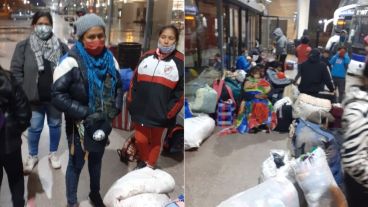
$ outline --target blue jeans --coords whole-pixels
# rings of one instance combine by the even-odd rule
[[[69,159],[66,174],[66,189],[67,201],[69,205],[73,205],[78,203],[77,194],[78,185],[80,174],[82,170],[85,163],[85,153],[82,148],[79,136],[75,136],[73,141],[73,134],[68,138],[69,151],[70,151],[71,144],[74,140],[74,155],[69,154]],[[88,157],[88,167],[90,178],[90,192],[94,193],[98,193],[100,190],[101,166],[102,159],[104,151],[100,152],[89,152]]]
[[[28,145],[29,153],[32,157],[38,155],[38,147],[41,133],[43,129],[44,123],[45,115],[47,115],[47,122],[49,127],[50,143],[50,152],[56,152],[58,148],[59,143],[61,134],[61,121],[62,123],[61,115],[62,113],[55,108],[51,103],[44,104],[37,106],[32,106],[32,112],[31,125],[28,130]]]

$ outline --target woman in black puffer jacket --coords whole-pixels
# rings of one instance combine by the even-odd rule
[[[24,184],[23,169],[21,149],[22,140],[21,139],[22,132],[30,125],[31,109],[26,96],[20,85],[17,84],[10,72],[6,71],[0,66],[0,168],[0,184],[3,177],[3,167],[8,175],[8,181],[12,196],[13,206],[18,207],[23,207],[25,203],[24,196]]]

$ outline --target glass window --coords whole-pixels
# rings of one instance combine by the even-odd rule
[[[185,45],[186,67],[194,67],[199,69],[203,66],[208,66],[214,58],[217,53],[219,53],[217,43],[217,11],[216,6],[214,1],[207,1],[205,2],[201,1],[197,3],[198,7],[192,2],[186,2],[185,27]]]

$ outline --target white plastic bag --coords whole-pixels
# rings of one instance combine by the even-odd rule
[[[163,171],[158,169],[154,170],[148,167],[146,167],[141,169],[132,171],[127,174],[115,182],[108,191],[104,197],[104,201],[105,205],[110,206],[114,206],[117,202],[133,196],[145,193],[150,193],[163,194],[172,192],[174,190],[175,184],[174,178],[169,174]]]
[[[203,141],[210,136],[211,136],[215,128],[215,122],[212,118],[207,115],[201,115],[197,117],[188,118],[184,120],[184,145],[185,149],[198,148]]]
[[[169,198],[166,194],[157,194],[143,193],[145,194],[141,194],[130,197],[124,200],[117,200],[115,204],[110,207],[165,207],[166,205],[172,201]]]
[[[297,86],[293,84],[290,84],[284,88],[283,97],[289,97],[293,103],[296,100],[299,95],[299,91]]]
[[[339,189],[328,165],[325,152],[319,147],[311,153],[304,156],[299,157],[296,161],[292,166],[294,170],[296,179],[298,184],[303,191],[307,202],[309,207],[333,207],[338,206],[333,202],[338,199],[333,198],[332,189]]]
[[[218,207],[299,207],[299,200],[298,193],[294,185],[289,180],[284,177],[275,177],[268,180],[256,186],[245,191],[235,195],[219,204]]]
[[[278,177],[278,176],[287,178],[294,183],[295,179],[290,164],[290,159],[288,154],[283,150],[272,150],[271,149],[269,158],[266,159],[262,164],[262,174],[261,172],[260,182],[263,182],[269,179],[274,177]]]
[[[190,107],[193,112],[198,112],[210,114],[211,113],[215,113],[217,102],[217,92],[212,88],[208,85],[204,86],[206,87],[200,88],[196,91],[196,96],[194,102],[190,103]]]

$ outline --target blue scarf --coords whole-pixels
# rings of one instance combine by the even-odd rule
[[[111,52],[105,48],[102,54],[98,57],[94,57],[88,54],[80,41],[77,41],[76,48],[78,52],[82,58],[87,68],[89,89],[88,91],[89,99],[89,109],[92,114],[96,111],[96,96],[98,95],[100,100],[103,101],[108,98],[103,96],[104,92],[104,82],[107,74],[111,74],[111,87],[109,95],[112,97],[115,97],[115,88],[117,80],[116,79],[116,70],[114,61],[113,56]],[[98,94],[95,94],[94,91],[97,91]]]

